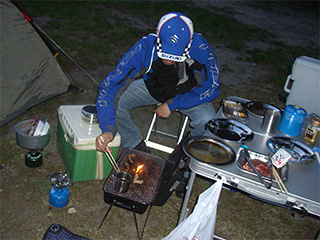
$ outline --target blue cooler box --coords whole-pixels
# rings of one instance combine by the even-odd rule
[[[90,124],[82,119],[82,108],[88,105],[61,105],[58,110],[57,148],[66,166],[70,176],[74,182],[99,179],[104,179],[108,177],[112,169],[112,166],[105,154],[96,150],[95,140],[102,132],[97,123]],[[120,143],[120,136],[118,133],[113,141],[108,145],[112,150],[112,155],[116,160]]]

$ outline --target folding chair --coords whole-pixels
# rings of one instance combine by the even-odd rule
[[[177,139],[177,144],[179,144],[184,134],[188,121],[189,117],[185,115],[180,112],[179,113],[181,114],[180,121],[177,134],[161,131],[157,129],[158,117],[156,113],[154,113],[153,118],[150,125],[145,141],[146,145],[151,148],[159,150],[170,154],[171,153],[173,152],[174,148],[149,140],[152,133],[158,134]]]

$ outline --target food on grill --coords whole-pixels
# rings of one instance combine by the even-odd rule
[[[125,171],[128,172],[129,172],[130,168],[130,165],[127,163],[125,163]]]
[[[136,155],[134,154],[128,154],[128,158],[131,163],[133,163],[135,159]]]
[[[267,177],[270,177],[271,173],[269,165],[267,163],[257,159],[252,159],[254,160],[251,160],[253,164],[260,174]],[[248,162],[247,162],[241,167],[245,170],[253,172],[255,171],[253,170]]]
[[[137,174],[136,173],[133,181],[133,183],[142,184],[144,183],[144,181],[140,179],[139,180],[139,175]]]
[[[136,155],[134,154],[128,154],[127,156],[128,160],[129,161],[125,163],[125,171],[127,172],[131,171],[129,170],[132,169],[132,167],[136,159]]]

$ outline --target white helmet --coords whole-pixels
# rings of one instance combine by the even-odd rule
[[[165,15],[161,18],[158,24],[157,29],[157,53],[159,58],[180,62],[184,61],[188,55],[193,36],[193,23],[188,17],[181,13],[177,12],[173,12]]]

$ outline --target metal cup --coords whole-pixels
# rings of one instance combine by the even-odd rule
[[[118,173],[117,174],[115,181],[115,190],[121,193],[125,193],[129,188],[130,183],[132,182],[132,178],[130,174],[127,172],[122,171]]]
[[[265,112],[263,120],[261,126],[262,131],[268,134],[271,134],[276,132],[277,127],[279,120],[281,116],[281,113],[275,110],[270,109]]]

